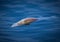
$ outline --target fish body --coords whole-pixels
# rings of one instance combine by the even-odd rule
[[[23,19],[19,21],[18,22],[13,24],[11,27],[14,27],[24,25],[28,25],[33,22],[37,20],[37,18],[27,18]]]

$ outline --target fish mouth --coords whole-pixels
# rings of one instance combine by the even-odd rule
[[[14,24],[10,27],[16,27],[17,25],[18,24]]]
[[[14,27],[19,26],[18,23],[14,23],[11,27]]]
[[[15,27],[23,25],[23,23],[22,22],[18,23],[19,22],[15,23],[10,27]]]

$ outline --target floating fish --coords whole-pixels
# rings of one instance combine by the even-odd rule
[[[13,24],[11,27],[14,27],[24,25],[28,25],[33,22],[37,20],[37,18],[27,18],[23,19],[19,21],[18,22]]]

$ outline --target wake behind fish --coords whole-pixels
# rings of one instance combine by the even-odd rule
[[[41,16],[41,17],[36,18],[39,20],[37,21],[45,20],[54,19],[58,18],[56,16],[44,17]]]

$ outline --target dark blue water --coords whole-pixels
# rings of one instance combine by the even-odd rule
[[[60,0],[0,0],[0,42],[60,42]],[[25,25],[12,28],[11,27],[12,24],[24,18],[26,18],[27,17],[32,17],[39,18],[41,19],[37,21],[32,23],[31,24],[27,26]]]

